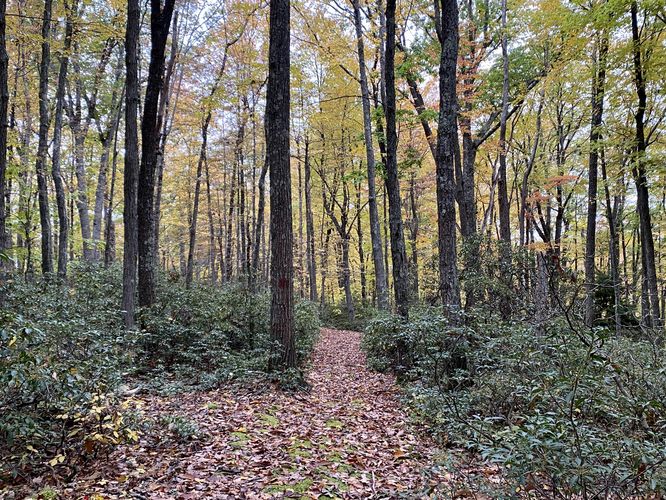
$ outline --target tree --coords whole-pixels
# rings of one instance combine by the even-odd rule
[[[129,328],[134,326],[137,278],[138,238],[137,195],[139,168],[138,133],[137,125],[139,97],[138,66],[138,48],[140,24],[140,10],[138,0],[128,0],[127,7],[127,23],[125,41],[126,84],[125,125],[124,191],[124,215],[123,219],[124,229],[123,286],[122,303],[125,325]]]
[[[455,192],[454,170],[455,166],[455,145],[457,141],[457,106],[456,79],[458,48],[458,9],[456,0],[442,0],[441,9],[441,47],[439,77],[440,97],[440,106],[437,143],[437,154],[436,177],[439,264],[440,288],[441,299],[445,307],[451,309],[460,308],[460,297],[457,266]]]
[[[175,0],[165,0],[163,7],[161,0],[151,0],[151,18],[150,22],[151,44],[150,60],[141,127],[141,160],[139,170],[137,196],[138,218],[137,230],[138,244],[138,282],[139,306],[149,306],[154,303],[156,282],[156,254],[154,233],[155,219],[154,193],[160,130],[161,126],[158,117],[159,100],[163,85],[166,45],[172,19]]]
[[[604,33],[596,32],[594,54],[591,99],[590,147],[588,167],[588,188],[586,238],[584,262],[585,276],[586,306],[585,319],[587,326],[592,326],[595,319],[595,305],[594,301],[595,287],[596,224],[597,212],[598,167],[602,135],[601,129],[603,118],[606,68],[606,60],[608,49],[608,40]]]
[[[46,163],[48,152],[48,136],[49,124],[48,91],[50,56],[50,41],[52,6],[52,0],[45,0],[44,5],[42,27],[41,59],[39,69],[39,122],[38,145],[36,164],[40,221],[41,227],[42,273],[47,274],[53,273],[52,239],[46,170]]]
[[[638,20],[638,7],[635,0],[630,5],[632,37],[633,75],[634,84],[636,89],[637,105],[634,116],[635,124],[635,141],[632,171],[636,186],[637,194],[637,209],[640,223],[641,253],[647,291],[646,302],[648,306],[647,317],[650,323],[656,324],[660,323],[660,309],[657,276],[656,272],[654,242],[649,202],[648,184],[645,160],[647,145],[645,134],[645,116],[647,105],[647,97],[644,62],[644,54]]]
[[[368,183],[368,200],[370,223],[370,231],[373,260],[375,272],[375,285],[379,309],[388,309],[388,293],[386,285],[386,270],[384,266],[384,260],[381,237],[378,211],[377,207],[375,162],[372,133],[372,124],[370,110],[370,101],[366,71],[362,24],[360,9],[360,0],[353,0],[354,19],[356,36],[359,67],[359,78],[361,90],[364,131],[364,138],[366,153],[366,160]]]
[[[0,253],[9,247],[6,223],[8,208],[5,195],[6,186],[7,154],[8,103],[9,101],[8,78],[8,67],[9,57],[6,48],[6,0],[0,0]]]
[[[386,117],[386,187],[388,195],[391,249],[396,307],[398,314],[404,317],[408,317],[409,307],[409,285],[408,268],[401,210],[402,206],[400,192],[397,159],[396,106],[395,85],[395,35],[396,23],[395,18],[396,0],[387,0],[386,5],[385,83],[386,87],[385,111]]]
[[[271,368],[281,367],[294,367],[296,362],[294,327],[293,280],[293,234],[291,197],[290,140],[290,0],[270,0],[269,33],[269,66],[266,102],[266,135],[267,155],[270,177],[270,216],[271,262],[270,278],[272,295],[271,306],[271,336],[274,341],[279,343],[281,353],[271,358]]]
[[[59,226],[58,233],[57,271],[59,276],[65,278],[67,271],[68,231],[69,233],[66,195],[61,168],[61,150],[63,119],[63,115],[69,58],[69,52],[72,46],[73,24],[73,17],[78,9],[78,2],[75,0],[72,5],[65,4],[66,14],[65,40],[61,56],[56,95],[53,148],[52,159],[52,175],[54,183]]]

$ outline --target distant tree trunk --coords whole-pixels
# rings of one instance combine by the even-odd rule
[[[215,238],[215,233],[213,213],[212,203],[211,188],[210,175],[208,162],[206,160],[205,167],[206,183],[207,205],[209,232],[209,265],[211,277],[211,283],[214,287],[217,283],[217,270],[216,261]]]
[[[360,272],[361,294],[361,298],[364,305],[367,300],[366,266],[365,262],[364,243],[361,212],[357,216],[357,236]],[[361,188],[360,183],[356,183],[356,205],[358,210],[361,210],[362,205],[361,198]]]
[[[440,88],[440,105],[437,146],[437,162],[436,171],[437,175],[438,239],[440,286],[441,299],[445,307],[455,309],[461,307],[457,265],[455,196],[456,188],[454,177],[455,159],[455,143],[457,139],[456,117],[457,113],[456,79],[458,48],[458,9],[456,0],[442,0],[441,9],[441,18],[442,34],[439,76]]]
[[[281,347],[279,355],[271,357],[271,368],[296,366],[295,339],[293,325],[294,320],[293,287],[293,234],[292,221],[289,131],[290,121],[290,0],[270,0],[269,59],[269,70],[266,103],[266,143],[270,174],[271,289],[272,293],[271,310],[271,336],[273,340],[279,342]]]
[[[51,220],[50,216],[46,170],[46,165],[48,150],[49,113],[48,106],[48,88],[50,57],[50,41],[52,6],[52,0],[45,0],[44,4],[42,28],[41,60],[39,68],[39,114],[40,118],[36,167],[41,231],[42,271],[45,275],[53,272]]]
[[[632,169],[637,191],[637,210],[639,215],[644,275],[648,296],[646,302],[649,306],[648,315],[649,322],[656,325],[660,323],[660,307],[655,260],[654,241],[652,231],[652,224],[649,203],[648,182],[646,173],[645,158],[647,145],[645,137],[645,115],[647,104],[645,73],[638,20],[638,9],[637,4],[634,0],[631,4],[631,15],[633,50],[634,81],[638,100],[638,104],[635,114],[635,157]]]
[[[227,223],[226,232],[225,262],[224,281],[227,282],[231,280],[233,275],[233,219],[235,208],[236,182],[237,176],[236,170],[238,166],[236,161],[234,164],[231,175],[231,184],[229,192],[229,202]],[[241,133],[239,128],[239,134]]]
[[[139,170],[138,134],[137,125],[139,97],[138,66],[138,46],[140,26],[140,10],[138,0],[128,0],[127,21],[125,44],[126,82],[125,129],[124,186],[124,213],[123,218],[124,234],[123,279],[122,306],[126,328],[133,328],[135,324],[135,309],[137,282],[138,234],[138,214],[137,197]]]
[[[411,214],[409,222],[411,254],[410,263],[410,273],[412,296],[417,300],[419,296],[419,282],[418,259],[418,246],[417,244],[419,228],[419,218],[417,206],[417,198],[415,182],[415,174],[412,172],[410,180],[409,201],[408,199],[409,209]]]
[[[119,112],[114,132],[114,136],[111,179],[106,212],[105,231],[104,260],[105,267],[109,267],[115,260],[115,224],[113,220],[113,211],[115,190],[117,167],[118,150],[117,146],[120,112]]]
[[[255,289],[259,275],[260,267],[260,254],[264,231],[265,205],[265,179],[268,169],[268,158],[266,157],[260,173],[258,184],[258,189],[259,193],[258,198],[257,216],[255,228],[254,244],[252,260],[252,265],[250,273],[250,288]]]
[[[104,220],[104,207],[107,189],[107,183],[109,164],[113,154],[112,150],[121,113],[122,113],[122,98],[124,93],[124,89],[118,89],[122,73],[122,60],[119,59],[116,66],[112,93],[111,98],[111,110],[114,112],[109,114],[108,122],[104,128],[98,122],[98,133],[102,148],[99,167],[97,184],[95,192],[95,197],[92,230],[93,252],[93,259],[96,263],[100,258],[100,252],[103,222]]]
[[[602,132],[601,128],[603,120],[606,62],[606,58],[608,50],[608,40],[604,34],[597,33],[597,39],[595,59],[593,65],[590,141],[588,176],[587,223],[584,267],[585,271],[585,284],[586,300],[585,319],[587,326],[592,326],[596,315],[594,299],[595,293],[595,266],[597,198],[599,151],[601,147]],[[611,253],[615,252],[611,248]]]
[[[7,132],[8,126],[7,122],[8,112],[9,93],[8,86],[8,65],[9,59],[6,47],[6,0],[0,0],[0,253],[11,246],[8,235],[6,222],[9,209],[9,205],[6,199],[6,179],[7,157]],[[0,270],[4,267],[0,259]]]
[[[186,276],[186,287],[190,288],[193,278],[194,258],[196,243],[196,233],[199,207],[201,180],[203,173],[203,167],[206,162],[208,129],[212,116],[211,110],[209,111],[202,122],[201,129],[201,136],[202,138],[199,157],[197,165],[193,205],[189,231],[189,241]]]
[[[69,6],[65,1],[66,17],[66,23],[64,44],[60,61],[56,98],[52,160],[52,176],[54,182],[59,225],[58,232],[58,251],[57,255],[58,269],[58,275],[62,278],[66,278],[67,268],[68,235],[69,229],[65,189],[60,164],[64,103],[69,59],[69,52],[71,48],[73,31],[72,18],[78,9],[78,4],[75,0],[73,5]]]
[[[370,110],[370,100],[366,73],[362,24],[360,9],[360,0],[353,0],[354,16],[359,66],[359,78],[361,87],[365,145],[368,182],[368,199],[370,222],[370,231],[374,269],[375,269],[375,284],[378,307],[384,310],[389,309],[388,294],[386,283],[386,269],[384,265],[384,260],[377,204],[375,162],[372,132],[372,124]]]
[[[142,306],[150,306],[155,302],[156,272],[156,258],[154,244],[155,211],[154,207],[155,177],[159,137],[161,125],[158,119],[158,108],[164,73],[166,44],[170,28],[175,0],[165,0],[163,8],[160,0],[150,0],[151,10],[150,22],[151,42],[151,52],[141,128],[142,140],[142,152],[139,173],[137,199],[138,211],[138,280],[139,303]]]
[[[389,219],[391,238],[391,251],[392,257],[395,300],[398,314],[404,317],[408,317],[409,307],[409,294],[407,260],[403,228],[400,191],[397,162],[396,102],[395,93],[395,20],[396,0],[386,0],[386,17],[385,74],[386,96],[385,106],[387,155],[386,166],[386,184],[389,201]]]
[[[311,169],[309,149],[309,139],[306,133],[305,144],[304,175],[305,189],[306,225],[307,256],[309,283],[309,296],[311,301],[316,302],[318,297],[317,288],[316,257],[314,235],[314,225],[312,207],[312,200]]]

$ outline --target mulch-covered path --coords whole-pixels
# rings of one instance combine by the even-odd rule
[[[196,439],[176,439],[161,425],[142,436],[138,444],[121,446],[105,458],[98,458],[93,469],[80,473],[75,481],[59,490],[66,496],[96,498],[325,498],[444,498],[448,476],[434,466],[438,459],[436,449],[427,436],[410,426],[406,412],[401,407],[394,378],[369,371],[360,348],[360,333],[322,329],[308,377],[311,391],[289,394],[271,388],[240,390],[236,387],[164,398],[151,396],[140,398],[145,416],[158,421],[168,414],[175,427],[195,426],[198,430]]]

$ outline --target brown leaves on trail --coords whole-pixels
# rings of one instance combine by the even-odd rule
[[[243,389],[229,388],[203,393],[184,394],[168,398],[149,397],[144,399],[145,415],[156,422],[170,414],[170,425],[184,434],[196,428],[196,437],[174,440],[163,426],[155,425],[136,445],[119,447],[109,457],[94,464],[94,469],[61,490],[72,496],[94,495],[145,498],[423,498],[445,479],[431,470],[434,452],[426,438],[416,436],[407,424],[407,416],[400,406],[393,377],[368,371],[360,347],[360,333],[323,329],[308,378],[311,392],[289,394],[269,388]]]

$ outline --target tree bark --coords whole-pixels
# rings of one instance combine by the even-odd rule
[[[280,345],[279,355],[271,356],[271,368],[296,366],[294,327],[293,278],[293,238],[291,192],[290,147],[290,0],[270,0],[269,57],[269,69],[266,102],[266,142],[270,176],[270,225],[271,247],[271,338]]]
[[[645,75],[638,20],[638,6],[634,0],[631,4],[631,16],[633,51],[634,82],[636,89],[638,104],[635,114],[635,156],[632,169],[637,191],[637,210],[639,215],[644,275],[648,296],[645,303],[649,306],[647,313],[648,322],[654,325],[660,324],[660,308],[655,261],[654,241],[652,231],[652,224],[649,203],[648,185],[645,161],[646,150],[647,146],[645,136],[645,115],[647,104],[647,99]]]
[[[593,62],[593,71],[591,99],[591,119],[588,174],[588,189],[587,212],[586,240],[584,261],[586,302],[585,307],[585,320],[587,326],[592,326],[596,315],[594,298],[595,292],[595,267],[597,200],[599,151],[601,147],[602,133],[601,129],[603,118],[606,65],[606,57],[608,50],[608,40],[604,34],[597,33],[597,44],[595,58]]]
[[[441,9],[441,18],[442,34],[439,76],[440,90],[440,108],[438,129],[436,178],[438,218],[438,236],[440,291],[442,303],[447,309],[458,309],[461,303],[460,297],[457,264],[455,199],[456,187],[454,178],[455,158],[455,143],[457,139],[457,126],[456,122],[457,108],[456,82],[458,47],[458,9],[456,0],[442,0]]]
[[[48,88],[50,57],[50,40],[52,8],[52,0],[45,0],[44,4],[42,28],[41,60],[39,70],[39,117],[40,117],[36,166],[41,233],[41,254],[42,273],[47,274],[53,273],[52,239],[46,170],[46,164],[48,149],[49,112],[48,107]]]
[[[135,324],[135,310],[137,282],[138,234],[138,213],[137,198],[139,170],[138,134],[137,126],[139,97],[138,66],[138,48],[140,24],[140,10],[138,0],[128,0],[127,23],[125,41],[126,83],[125,132],[124,185],[124,214],[123,218],[124,232],[123,283],[122,306],[125,324],[127,328],[133,328]]]
[[[160,95],[163,85],[166,45],[172,18],[175,0],[165,0],[163,8],[160,0],[151,0],[151,18],[150,22],[151,44],[151,51],[141,127],[142,143],[142,152],[139,173],[137,197],[138,215],[138,282],[139,302],[140,306],[150,306],[155,302],[156,274],[156,258],[154,244],[155,211],[154,207],[155,177],[158,148],[158,142],[161,126],[158,117],[158,108]]]
[[[387,155],[386,162],[386,184],[389,201],[389,221],[391,237],[391,249],[393,269],[394,289],[397,313],[406,318],[409,312],[409,294],[407,260],[402,219],[400,190],[397,163],[397,146],[395,80],[394,68],[395,64],[395,22],[396,0],[387,0],[386,5],[385,83],[386,87],[386,99],[385,103]]]
[[[64,44],[61,56],[56,95],[52,160],[52,173],[55,189],[58,218],[59,225],[58,234],[57,273],[62,278],[66,278],[67,268],[68,235],[69,231],[65,190],[60,163],[64,105],[69,59],[69,51],[71,50],[73,29],[72,18],[78,10],[78,2],[74,0],[73,5],[68,5],[65,1],[66,17],[66,23]]]

